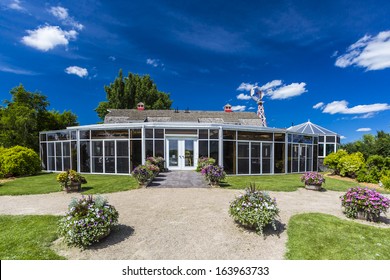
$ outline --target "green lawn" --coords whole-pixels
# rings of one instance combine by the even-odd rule
[[[247,176],[227,176],[225,182],[221,184],[221,187],[236,189],[244,189],[248,187],[250,183],[255,183],[256,187],[261,190],[276,191],[295,191],[299,188],[304,187],[304,184],[300,180],[301,174],[283,174],[281,175],[275,175],[253,176],[255,175]],[[326,190],[339,191],[346,191],[348,188],[359,185],[358,183],[340,180],[326,177],[326,182],[323,186]]]
[[[17,178],[17,179],[0,184],[0,195],[15,195],[38,194],[42,194],[61,191],[59,184],[56,180],[57,173],[42,173],[35,176]],[[82,194],[98,194],[123,191],[138,188],[138,183],[132,176],[112,175],[84,174],[85,177],[89,183],[82,185]]]
[[[390,229],[379,228],[367,225],[363,225],[353,221],[343,220],[330,215],[314,213],[308,214],[301,214],[293,216],[289,221],[287,233],[288,235],[286,259],[295,260],[390,260]]]
[[[0,260],[47,260],[64,259],[63,257],[58,255],[52,250],[50,248],[51,243],[58,238],[57,233],[57,223],[60,217],[46,215],[42,216],[0,216]]]

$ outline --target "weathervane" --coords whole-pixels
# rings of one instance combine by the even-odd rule
[[[264,101],[262,101],[263,95],[264,95],[260,88],[257,86],[253,87],[252,86],[250,93],[252,99],[257,102],[258,107],[257,114],[261,121],[261,125],[264,127],[267,127],[266,119],[263,105]]]

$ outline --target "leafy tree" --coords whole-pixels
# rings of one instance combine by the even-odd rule
[[[143,102],[145,106],[145,109],[170,109],[173,101],[170,98],[170,94],[158,91],[157,87],[149,75],[141,76],[137,74],[128,73],[128,77],[123,77],[123,72],[120,70],[114,82],[109,85],[104,87],[106,94],[107,101],[100,102],[98,106],[95,110],[100,118],[104,120],[105,115],[108,113],[107,109],[135,109],[139,102]]]
[[[390,157],[390,134],[383,131],[378,131],[376,136],[369,134],[363,135],[362,139],[354,142],[343,145],[342,148],[346,150],[349,153],[361,152],[367,160],[371,155],[380,155],[384,157]]]
[[[352,178],[356,178],[356,174],[364,165],[364,158],[362,153],[358,152],[351,154],[342,157],[339,162],[338,167],[341,176],[347,176]]]
[[[333,170],[333,174],[337,174],[336,175],[340,174],[339,163],[341,158],[348,155],[348,154],[345,150],[341,149],[336,152],[331,153],[327,156],[325,157],[324,161],[324,165],[328,166],[329,168]]]
[[[78,125],[76,115],[69,111],[64,111],[63,113],[53,110],[48,111],[47,108],[49,104],[47,97],[39,93],[33,93],[26,90],[22,84],[10,90],[12,96],[11,100],[4,100],[5,107],[0,107],[0,145],[6,147],[10,147],[18,145],[24,146],[38,151],[38,139],[40,131],[64,129],[68,126]]]

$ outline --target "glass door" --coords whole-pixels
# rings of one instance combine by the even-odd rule
[[[172,170],[191,170],[195,169],[197,162],[196,139],[167,139],[167,152],[168,156],[167,167]]]

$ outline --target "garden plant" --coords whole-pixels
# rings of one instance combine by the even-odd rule
[[[206,165],[208,166],[204,166],[201,171],[201,174],[205,176],[206,180],[208,180],[210,184],[210,185],[214,186],[219,185],[220,182],[225,179],[226,175],[226,174],[222,166],[216,165]]]
[[[215,159],[208,157],[201,157],[198,160],[198,162],[197,166],[196,171],[199,172],[205,167],[209,165],[214,165],[216,163]]]
[[[153,177],[154,175],[152,170],[146,165],[140,165],[135,168],[134,169],[131,174],[137,180],[140,185],[143,185],[150,181]]]
[[[80,175],[80,174],[73,170],[67,170],[67,171],[59,173],[56,178],[57,182],[59,182],[62,190],[71,191],[75,186],[75,190],[81,191],[81,184],[85,184],[88,182],[87,181],[84,176]]]

